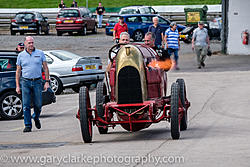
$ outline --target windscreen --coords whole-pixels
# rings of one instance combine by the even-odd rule
[[[21,14],[17,14],[15,18],[17,21],[28,20],[33,20],[35,17],[35,15],[31,13],[19,13]]]
[[[136,14],[137,13],[136,9],[124,9],[119,13],[122,14]]]
[[[61,10],[58,15],[58,18],[73,17],[80,17],[79,14],[78,10],[74,9],[69,9],[71,10]]]
[[[119,16],[112,16],[114,17],[110,17],[108,22],[111,23],[117,23],[119,20]]]
[[[66,61],[74,59],[79,58],[79,56],[73,53],[65,51],[51,51],[50,53],[59,59],[63,61]]]

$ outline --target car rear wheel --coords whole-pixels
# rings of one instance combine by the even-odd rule
[[[11,35],[16,35],[16,32],[15,32],[11,30]]]
[[[0,116],[5,119],[9,119],[8,120],[21,118],[23,114],[22,107],[22,102],[20,94],[19,96],[15,91],[12,91],[4,93],[0,99]]]
[[[61,31],[57,31],[57,36],[62,36],[62,32]]]
[[[43,34],[42,33],[42,31],[41,26],[38,26],[36,34],[39,35]]]
[[[63,90],[63,85],[61,81],[58,77],[54,76],[50,76],[51,84],[51,88],[55,93],[57,95],[61,94]]]
[[[81,35],[85,36],[87,33],[87,27],[85,27],[87,26],[83,27],[83,30],[79,33],[81,33]]]
[[[48,25],[45,32],[45,35],[49,35],[49,29],[50,29]]]
[[[141,30],[137,30],[136,32],[135,30],[133,37],[134,41],[142,41],[144,36],[143,32]]]
[[[95,25],[93,30],[92,31],[93,34],[96,34],[97,32],[97,25]]]

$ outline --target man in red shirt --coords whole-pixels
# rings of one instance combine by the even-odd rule
[[[120,34],[123,32],[128,32],[128,28],[126,22],[125,24],[124,19],[121,15],[119,18],[119,22],[117,23],[116,24],[114,28],[113,36],[113,40],[116,40],[118,43],[120,36]]]

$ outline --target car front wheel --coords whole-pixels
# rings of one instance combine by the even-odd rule
[[[133,37],[134,41],[142,41],[144,36],[143,32],[139,30],[137,30],[136,32],[135,30]]]
[[[0,116],[5,119],[11,120],[12,119],[18,119],[18,118],[22,117],[23,113],[22,108],[22,102],[20,94],[19,96],[15,91],[11,91],[3,94],[0,99]]]

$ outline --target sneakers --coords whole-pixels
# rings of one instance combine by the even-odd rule
[[[40,129],[41,128],[41,124],[39,119],[37,120],[33,120],[35,121],[35,125],[37,129]]]
[[[24,133],[29,132],[31,132],[31,127],[25,127],[23,131]]]
[[[204,68],[205,67],[205,63],[203,62],[201,62],[201,66]]]

